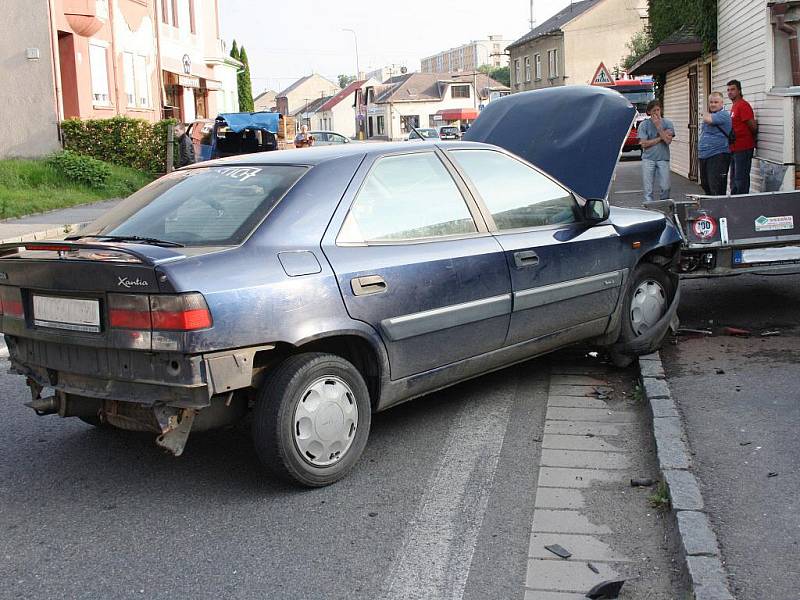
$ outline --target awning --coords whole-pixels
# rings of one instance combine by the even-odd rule
[[[223,119],[231,130],[238,133],[245,129],[261,129],[266,130],[274,134],[278,133],[280,114],[273,112],[260,112],[246,113],[224,113],[219,115],[216,119]]]
[[[473,108],[460,108],[456,109],[444,109],[437,111],[436,115],[440,116],[444,120],[450,121],[461,120],[473,120],[478,118],[479,111]]]
[[[689,62],[701,56],[703,49],[703,43],[697,40],[674,43],[663,43],[637,61],[627,73],[633,76],[664,74]]]

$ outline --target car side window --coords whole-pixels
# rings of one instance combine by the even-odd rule
[[[353,202],[337,239],[341,243],[398,242],[467,234],[478,231],[464,199],[455,182],[436,154],[432,152],[426,152],[381,158],[371,170]]]
[[[576,203],[571,193],[553,180],[530,166],[505,154],[491,150],[453,150],[448,153],[458,163],[477,189],[493,218],[498,229],[505,230],[572,223],[578,220]]]
[[[331,140],[329,140],[329,136],[327,133],[323,132],[319,132],[312,134],[315,139],[316,142],[327,142]]]

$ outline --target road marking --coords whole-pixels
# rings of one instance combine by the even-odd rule
[[[470,567],[487,506],[497,465],[508,425],[511,407],[517,392],[517,385],[503,397],[482,403],[475,397],[464,398],[463,404],[443,446],[444,451],[422,497],[415,518],[405,532],[402,549],[388,580],[387,592],[381,597],[394,600],[435,599],[461,600],[465,589]]]

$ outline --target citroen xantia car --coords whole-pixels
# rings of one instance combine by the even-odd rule
[[[191,432],[232,424],[251,412],[255,451],[268,470],[309,486],[328,485],[345,475],[358,459],[367,442],[373,412],[579,341],[605,348],[619,363],[658,347],[674,317],[678,299],[675,265],[681,236],[660,213],[609,207],[606,198],[615,164],[636,110],[620,95],[603,89],[570,87],[512,95],[489,104],[461,142],[351,144],[249,155],[204,163],[169,174],[137,192],[82,231],[63,240],[0,246],[0,304],[12,369],[27,378],[32,397],[29,404],[38,414],[78,418],[92,425],[154,432],[160,445],[179,456]],[[586,115],[585,126],[575,125],[573,114]]]

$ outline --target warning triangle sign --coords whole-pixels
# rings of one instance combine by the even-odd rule
[[[609,86],[614,85],[614,78],[610,71],[606,67],[601,61],[591,81],[591,85],[602,86]]]

